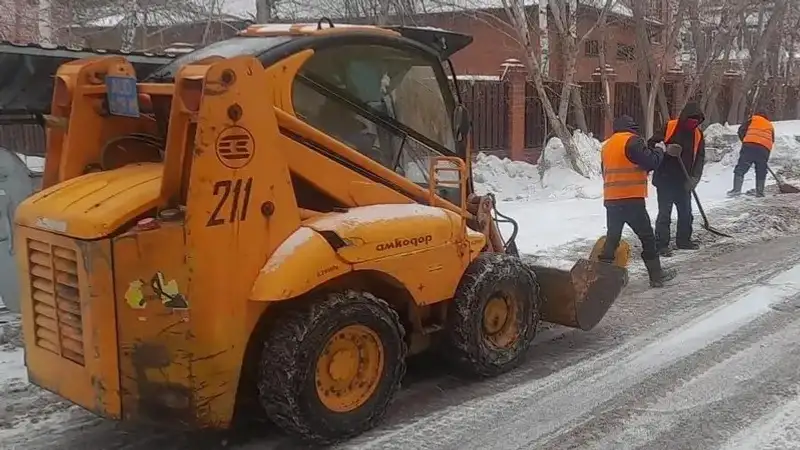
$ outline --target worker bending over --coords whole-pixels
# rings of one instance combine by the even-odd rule
[[[664,282],[673,279],[676,275],[676,270],[662,270],[651,222],[645,203],[648,191],[648,173],[660,165],[664,157],[663,151],[656,148],[648,148],[644,140],[638,134],[638,127],[630,116],[622,115],[613,122],[614,135],[603,145],[601,158],[604,183],[604,202],[607,212],[607,235],[604,249],[599,259],[607,263],[613,263],[615,254],[621,238],[623,228],[626,223],[639,238],[643,249],[641,255],[647,269],[651,287],[662,287]]]
[[[763,197],[769,157],[774,144],[774,127],[763,111],[758,111],[749,119],[738,128],[738,135],[742,143],[738,161],[734,169],[733,189],[728,192],[728,196],[740,196],[745,174],[749,171],[751,165],[755,165],[756,180],[755,185],[755,196]]]
[[[653,175],[653,183],[656,188],[659,210],[656,220],[655,234],[659,254],[664,257],[672,256],[670,245],[672,209],[674,204],[677,211],[676,245],[678,249],[694,250],[699,248],[699,244],[692,240],[693,214],[691,200],[691,193],[701,179],[705,162],[705,138],[699,127],[706,118],[695,102],[689,102],[683,109],[678,119],[670,120],[662,130],[658,130],[648,141],[648,147],[653,148],[662,141],[667,147],[671,144],[681,146],[681,152],[669,152]]]

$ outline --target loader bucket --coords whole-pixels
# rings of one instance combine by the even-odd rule
[[[581,258],[569,271],[545,266],[529,265],[537,276],[543,298],[542,312],[542,320],[586,331],[590,330],[602,319],[628,282],[628,272],[626,268],[615,265]]]

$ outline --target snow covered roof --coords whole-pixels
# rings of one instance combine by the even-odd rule
[[[155,9],[142,13],[112,14],[94,19],[80,25],[84,27],[111,28],[122,25],[127,20],[135,18],[137,23],[144,23],[149,27],[167,27],[185,23],[204,22],[209,20],[209,15],[200,11],[177,11],[166,9]],[[244,19],[237,15],[223,13],[212,16],[213,20],[218,21],[240,21]]]
[[[321,17],[325,16],[334,17],[340,16],[341,9],[338,4],[323,3],[318,0],[298,0],[287,4],[278,4],[277,8],[280,17],[288,19]],[[432,13],[451,12],[463,10],[498,9],[503,8],[503,0],[433,0],[425,2],[425,7],[417,13]],[[244,18],[255,18],[255,2],[251,0],[227,0],[222,6],[222,12],[229,15]],[[633,17],[633,11],[619,0],[615,0],[610,11],[613,14],[626,17]],[[583,6],[602,8],[605,4],[605,0],[582,0],[578,2]],[[525,6],[535,6],[539,4],[538,0],[521,0]]]

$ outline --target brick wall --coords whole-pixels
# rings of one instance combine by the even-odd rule
[[[502,63],[510,58],[524,60],[524,50],[513,38],[514,32],[506,20],[505,12],[501,10],[487,10],[479,13],[466,13],[462,12],[434,14],[415,18],[415,24],[437,27],[471,35],[475,38],[471,45],[454,56],[453,61],[457,71],[462,74],[485,75],[498,74]],[[617,73],[617,82],[635,82],[637,78],[636,62],[633,58],[625,59],[617,57],[618,44],[635,47],[635,33],[630,20],[614,16],[609,18],[608,27],[606,34],[607,64],[611,65]],[[595,81],[592,76],[599,65],[598,56],[592,52],[587,54],[585,46],[579,49],[576,82],[586,82]],[[550,31],[550,53],[551,57],[550,78],[560,79],[563,68],[559,39],[555,32]],[[578,34],[584,34],[592,27],[596,20],[596,14],[581,12],[582,17],[579,17]],[[596,29],[589,37],[589,41],[597,41],[602,37]],[[555,25],[551,23],[551,31]]]

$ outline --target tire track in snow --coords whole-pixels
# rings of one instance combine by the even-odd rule
[[[760,392],[763,383],[797,364],[794,360],[786,360],[786,356],[800,349],[800,343],[796,342],[795,336],[800,335],[800,320],[793,314],[773,312],[758,319],[738,332],[678,362],[671,367],[628,391],[611,407],[598,408],[591,412],[592,419],[565,436],[556,436],[544,445],[547,449],[590,448],[600,450],[612,448],[616,450],[661,448],[655,442],[663,442],[667,448],[686,448],[678,444],[689,436],[693,448],[701,448],[696,440],[704,440],[716,445],[728,430],[741,428],[739,423],[718,430],[694,429],[716,414],[734,417],[731,410],[741,416],[736,420],[746,423],[758,417],[760,408],[769,409],[774,408],[774,401]],[[800,374],[787,384],[791,386],[800,383]],[[800,294],[791,299],[795,302],[800,301]],[[752,401],[752,396],[760,396],[760,400]]]
[[[500,377],[481,383],[468,382],[448,375],[417,384],[401,394],[393,405],[385,425],[350,442],[350,448],[384,448],[384,444],[419,422],[425,422],[431,417],[442,418],[454,407],[494,395],[512,389],[533,379],[544,381],[570,377],[575,382],[594,368],[612,364],[651,340],[653,336],[666,333],[675,327],[675,323],[685,323],[723,303],[726,297],[732,297],[781,273],[781,266],[798,262],[796,239],[786,239],[762,245],[755,259],[751,249],[730,246],[726,247],[728,265],[715,262],[720,248],[714,247],[715,252],[692,253],[691,265],[684,265],[680,285],[673,284],[661,291],[647,288],[645,280],[635,279],[615,305],[609,315],[592,331],[586,332],[555,326],[553,334],[543,333],[534,344],[527,362],[522,366]],[[431,427],[431,436],[437,435],[435,427]]]
[[[484,449],[496,446],[498,433],[504,436],[503,448],[530,448],[538,440],[557,432],[564,432],[578,425],[585,413],[613,399],[645,378],[725,337],[770,311],[770,306],[800,293],[800,263],[764,283],[746,290],[728,304],[717,308],[661,336],[652,334],[641,337],[608,353],[543,379],[525,383],[506,392],[451,407],[361,445],[356,448],[433,448]],[[421,435],[429,437],[424,443],[420,442]],[[610,359],[615,361],[604,365]]]
[[[679,279],[663,290],[648,290],[642,277],[636,277],[605,319],[591,332],[555,329],[550,342],[544,334],[525,365],[501,377],[480,383],[466,382],[449,376],[441,377],[444,371],[439,370],[436,378],[429,377],[406,388],[393,405],[386,422],[378,429],[351,442],[347,448],[391,448],[393,437],[410,443],[404,448],[448,448],[436,446],[436,441],[452,429],[431,427],[424,433],[419,433],[421,424],[430,418],[441,418],[440,409],[449,411],[463,403],[471,405],[475,415],[486,413],[479,403],[484,398],[492,399],[497,393],[525,385],[538,378],[540,387],[536,395],[513,408],[539,408],[536,396],[547,395],[570,383],[578,383],[640,350],[662,335],[666,335],[678,325],[687,322],[744,292],[741,287],[765,281],[800,259],[800,243],[796,237],[788,237],[771,242],[754,245],[713,246],[700,253],[688,252],[686,260],[681,262]],[[223,439],[201,438],[196,434],[157,433],[136,427],[121,427],[78,410],[73,414],[63,416],[63,424],[55,423],[59,417],[33,427],[23,439],[2,442],[30,450],[81,450],[86,449],[147,450],[158,448],[166,450],[243,449],[298,449],[299,444],[273,432],[260,433],[258,438],[221,445]],[[504,438],[514,432],[497,425],[489,430],[495,438],[486,448],[505,449]],[[671,370],[689,358],[685,358],[672,365]],[[604,402],[594,410],[600,410],[611,402]],[[601,437],[607,430],[594,430]],[[633,389],[644,384],[640,379]],[[505,405],[501,404],[497,407],[501,412]],[[458,441],[449,448],[459,447]],[[692,423],[682,423],[687,429]],[[540,415],[553,413],[540,411]],[[733,340],[734,332],[727,339]],[[407,435],[413,432],[413,440]]]
[[[770,413],[765,415],[748,427],[742,430],[726,443],[722,450],[750,450],[754,449],[767,450],[786,450],[800,448],[800,426],[796,423],[800,413],[800,396],[796,396]]]

